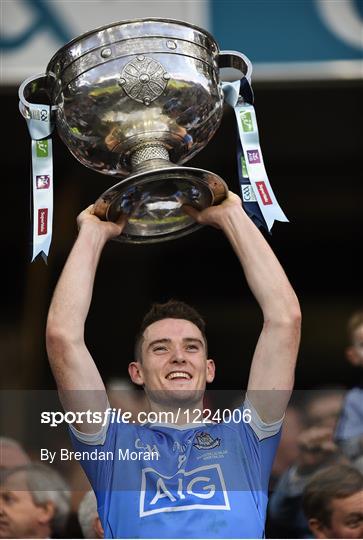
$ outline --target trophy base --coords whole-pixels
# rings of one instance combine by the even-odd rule
[[[182,210],[182,205],[187,204],[200,210],[219,203],[226,198],[228,191],[227,185],[218,175],[202,169],[172,165],[167,167],[145,171],[129,176],[103,193],[96,202],[94,206],[94,214],[104,221],[116,221],[121,214],[127,214],[128,222],[121,235],[114,239],[121,242],[140,244],[154,243],[171,240],[191,233],[198,229],[202,226]]]

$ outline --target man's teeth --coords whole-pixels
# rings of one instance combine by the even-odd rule
[[[182,372],[173,372],[168,375],[167,378],[169,380],[177,378],[181,378],[189,380],[191,377],[188,373]]]

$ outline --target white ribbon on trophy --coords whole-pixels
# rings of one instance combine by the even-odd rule
[[[31,139],[32,183],[32,249],[31,262],[40,254],[46,263],[51,242],[52,234],[53,206],[53,169],[52,146],[51,134],[54,128],[54,124],[52,120],[52,112],[56,107],[48,105],[38,104],[27,101],[24,95],[25,88],[33,81],[43,76],[42,74],[25,80],[19,88],[19,108],[21,113],[26,120]]]
[[[253,192],[268,229],[270,231],[275,220],[285,222],[289,221],[277,201],[268,178],[264,164],[259,138],[255,109],[252,104],[245,101],[240,95],[240,81],[222,83],[225,96],[225,101],[234,108],[237,121],[239,136],[244,156],[244,163]],[[251,201],[251,193],[248,193],[248,200]],[[244,185],[242,189],[248,190],[248,186]]]

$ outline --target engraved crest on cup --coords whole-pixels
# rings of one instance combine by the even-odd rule
[[[164,91],[170,78],[170,74],[166,71],[160,62],[150,57],[139,55],[133,60],[127,63],[124,67],[121,73],[121,77],[119,83],[129,97],[135,101],[143,104],[147,106],[161,95]]]

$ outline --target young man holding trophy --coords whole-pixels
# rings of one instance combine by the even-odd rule
[[[254,223],[270,230],[274,220],[287,221],[274,195],[265,170],[259,140],[251,86],[252,63],[241,52],[220,50],[211,33],[188,22],[157,18],[119,21],[83,34],[61,48],[50,60],[45,74],[25,80],[19,90],[20,110],[27,122],[32,141],[33,257],[47,256],[51,240],[52,198],[52,132],[55,127],[69,150],[85,166],[119,181],[78,217],[79,234],[59,280],[50,308],[47,327],[47,351],[64,410],[77,414],[79,421],[71,426],[71,437],[95,492],[105,538],[258,538],[264,535],[269,474],[278,443],[283,415],[291,394],[300,335],[300,310],[297,298],[275,255]],[[206,384],[214,381],[215,363],[208,357],[204,322],[194,309],[178,301],[154,306],[145,318],[136,341],[134,361],[128,366],[131,380],[144,388],[150,406],[149,414],[139,423],[123,413],[121,420],[109,406],[104,383],[84,341],[84,327],[90,305],[96,270],[104,246],[109,239],[138,243],[159,242],[189,234],[202,225],[215,226],[225,234],[240,261],[249,286],[263,312],[264,322],[252,361],[246,397],[242,406],[219,418],[203,413],[203,400]],[[239,136],[236,150],[242,199],[228,191],[227,184],[214,172],[183,165],[209,143],[221,122],[225,103],[234,108]],[[238,80],[224,81],[222,71],[226,68],[239,71]]]
[[[203,417],[203,396],[207,383],[214,381],[215,363],[208,356],[203,321],[191,307],[173,302],[157,306],[146,317],[136,343],[136,356],[129,366],[131,380],[145,389],[154,421],[142,423],[112,421],[104,383],[84,341],[84,327],[90,305],[97,266],[103,249],[107,241],[120,235],[126,225],[126,218],[113,222],[102,221],[93,214],[92,206],[78,216],[79,234],[58,282],[49,311],[47,330],[47,346],[49,359],[65,411],[105,412],[104,424],[79,423],[71,427],[71,436],[76,450],[82,452],[82,464],[97,496],[98,511],[107,538],[256,538],[264,536],[269,474],[278,444],[283,416],[291,394],[300,336],[300,312],[298,300],[283,270],[262,234],[246,214],[237,195],[229,192],[223,203],[200,210],[184,205],[183,210],[199,224],[214,226],[225,234],[240,262],[249,286],[262,310],[264,320],[251,365],[246,397],[238,413],[214,423]],[[163,412],[169,412],[168,423],[156,421]],[[97,450],[100,459],[87,458],[92,450]],[[145,449],[133,458],[133,451]]]

